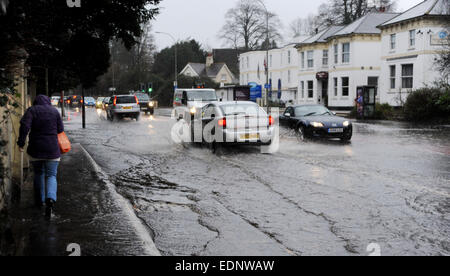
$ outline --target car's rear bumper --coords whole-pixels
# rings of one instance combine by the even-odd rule
[[[141,112],[140,108],[134,108],[132,109],[115,109],[111,110],[111,113],[119,115],[128,115],[137,114]]]
[[[223,135],[223,141],[218,141],[227,144],[253,145],[259,145],[270,144],[273,139],[274,135],[274,127],[265,127],[267,128],[244,130],[237,130],[225,129],[222,131]]]

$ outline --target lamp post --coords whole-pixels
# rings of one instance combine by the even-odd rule
[[[177,42],[175,38],[170,34],[165,32],[156,32],[156,34],[161,34],[169,36],[174,41],[175,49],[175,78],[174,91],[178,86],[178,69],[177,65],[178,61],[177,48]]]
[[[266,76],[266,88],[265,101],[267,108],[267,112],[270,113],[268,96],[270,87],[269,86],[269,46],[270,42],[269,29],[269,14],[268,10],[266,6],[262,0],[257,0],[262,6],[264,9],[266,13],[266,66],[265,70]]]

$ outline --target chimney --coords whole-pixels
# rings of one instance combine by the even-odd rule
[[[206,67],[210,67],[214,62],[213,55],[212,53],[209,53],[206,59]]]

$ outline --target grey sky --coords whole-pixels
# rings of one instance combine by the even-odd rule
[[[154,23],[154,31],[167,32],[173,35],[176,39],[183,40],[189,38],[193,38],[201,42],[205,48],[218,48],[223,46],[223,42],[216,36],[224,23],[224,17],[227,10],[233,7],[238,0],[163,0],[161,3],[161,12]],[[323,3],[327,2],[327,0],[265,0],[268,9],[278,14],[285,28],[286,28],[291,21],[299,17],[306,17],[310,14],[317,12],[317,8]],[[167,36],[155,34],[156,44],[159,49],[172,45],[173,41]],[[421,0],[397,0],[397,6],[399,11],[403,11],[423,1]]]

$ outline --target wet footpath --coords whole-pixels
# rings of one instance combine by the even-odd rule
[[[10,237],[14,242],[14,246],[9,250],[9,255],[34,256],[91,256],[95,255],[106,256],[136,255],[155,256],[160,254],[153,243],[151,231],[145,227],[135,215],[132,207],[116,193],[114,188],[81,145],[73,144],[73,150],[62,158],[59,170],[58,180],[59,182],[58,201],[51,219],[46,219],[44,215],[45,210],[33,207],[33,196],[32,179],[29,179],[23,188],[20,204],[12,207],[10,213]]]

